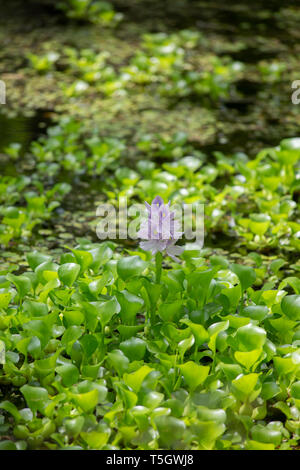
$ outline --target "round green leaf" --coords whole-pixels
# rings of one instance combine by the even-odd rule
[[[236,333],[237,347],[238,351],[248,351],[257,350],[263,347],[266,340],[266,331],[259,327],[249,324],[244,326],[239,328]]]
[[[119,277],[125,281],[134,276],[138,276],[141,275],[148,265],[148,263],[143,260],[138,256],[133,256],[129,257],[124,257],[119,260],[117,264],[117,270]]]
[[[300,295],[287,295],[282,299],[281,304],[281,308],[284,314],[294,321],[299,321],[300,319]]]
[[[300,381],[298,381],[294,383],[291,388],[291,396],[296,399],[299,400],[300,400]]]
[[[58,275],[61,282],[69,287],[71,287],[74,283],[80,271],[80,265],[79,265],[75,263],[68,263],[61,265],[58,270]]]

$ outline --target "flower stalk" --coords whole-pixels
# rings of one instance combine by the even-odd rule
[[[163,257],[161,252],[157,252],[155,257],[156,273],[156,284],[160,284],[161,277],[162,271],[162,265]]]

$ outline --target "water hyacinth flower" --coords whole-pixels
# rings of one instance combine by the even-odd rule
[[[178,239],[182,236],[183,232],[180,231],[180,222],[175,219],[175,213],[170,211],[170,202],[166,205],[160,196],[156,196],[150,206],[146,201],[145,203],[147,210],[147,218],[142,223],[138,235],[141,238],[145,240],[140,243],[141,248],[146,251],[151,251],[153,255],[159,252],[166,252],[175,262],[180,260],[176,257],[183,252],[183,248],[175,245]]]

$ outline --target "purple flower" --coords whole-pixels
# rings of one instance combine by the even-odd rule
[[[148,216],[146,220],[142,221],[138,236],[147,241],[142,241],[139,246],[146,251],[151,251],[153,255],[159,252],[165,251],[174,261],[180,261],[175,255],[179,255],[183,252],[183,248],[175,245],[178,239],[182,236],[183,232],[179,231],[180,227],[180,222],[175,219],[175,213],[170,211],[170,202],[166,205],[160,196],[156,196],[150,205],[146,202],[146,207],[148,212]]]

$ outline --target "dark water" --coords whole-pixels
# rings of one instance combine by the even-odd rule
[[[21,116],[12,117],[8,117],[4,114],[0,114],[0,154],[8,146],[13,143],[17,143],[21,145],[21,154],[28,150],[30,143],[41,135],[49,125],[51,121],[50,117],[46,111],[38,111],[31,117]]]

